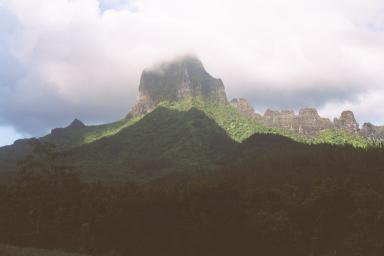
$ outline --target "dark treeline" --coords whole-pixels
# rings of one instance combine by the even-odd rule
[[[334,147],[327,145],[280,148],[271,153],[244,156],[234,154],[236,159],[227,159],[226,168],[210,172],[180,173],[140,186],[129,183],[110,186],[81,181],[73,168],[62,164],[62,154],[55,152],[54,147],[35,141],[34,155],[21,162],[15,181],[0,188],[0,242],[21,246],[51,248],[83,252],[93,255],[270,255],[276,256],[343,255],[384,255],[384,153],[383,149],[359,150],[348,147]],[[252,153],[252,142],[244,143],[244,150]]]

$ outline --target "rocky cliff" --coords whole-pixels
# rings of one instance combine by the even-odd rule
[[[235,98],[230,101],[231,105],[237,109],[241,114],[247,116],[260,120],[262,119],[262,116],[260,114],[256,113],[253,107],[246,99],[242,98],[236,99],[238,98]]]
[[[344,130],[353,133],[358,133],[359,131],[359,125],[356,121],[354,115],[352,111],[343,111],[341,114],[340,118],[335,118],[334,120],[334,124],[337,129]]]
[[[267,126],[272,127],[280,128],[296,133],[309,137],[313,137],[317,136],[320,132],[332,128],[333,126],[330,120],[325,118],[320,117],[316,109],[312,108],[304,108],[300,110],[298,116],[291,110],[275,111],[268,109],[265,113],[262,119],[262,123]]]
[[[361,136],[371,139],[384,139],[384,126],[376,126],[370,123],[364,123],[362,127],[359,132]]]
[[[335,118],[333,122],[327,118],[323,118],[320,116],[315,108],[304,108],[300,109],[298,114],[291,110],[274,111],[268,108],[263,115],[257,114],[251,104],[246,99],[240,98],[242,99],[233,99],[231,103],[240,113],[254,119],[268,127],[280,128],[310,138],[318,136],[321,132],[326,130],[343,131],[353,134],[359,135],[371,139],[377,139],[384,140],[384,126],[375,126],[369,123],[365,123],[360,129],[352,111],[343,111],[339,118]]]
[[[133,107],[131,111],[128,115],[130,117],[145,114],[151,111],[162,101],[175,101],[184,100],[192,97],[219,103],[228,104],[224,86],[222,79],[217,79],[211,76],[205,69],[201,61],[195,57],[191,56],[187,56],[171,62],[164,63],[150,69],[144,70],[141,77],[139,88],[139,96],[137,102]]]

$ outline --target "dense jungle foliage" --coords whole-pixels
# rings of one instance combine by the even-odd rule
[[[221,168],[213,171],[178,172],[144,185],[129,183],[114,185],[83,182],[73,167],[75,163],[63,164],[68,156],[56,150],[53,145],[36,140],[32,141],[34,148],[33,154],[21,162],[14,182],[0,186],[0,243],[19,246],[62,250],[97,255],[278,255],[321,255],[384,255],[384,149],[357,149],[349,146],[311,145],[300,144],[285,137],[258,134],[251,137],[241,144],[225,160]]]

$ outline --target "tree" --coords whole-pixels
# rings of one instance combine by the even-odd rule
[[[65,216],[74,212],[74,204],[79,197],[79,193],[82,187],[79,177],[72,166],[66,164],[66,154],[57,150],[54,144],[43,142],[37,139],[32,139],[29,143],[32,147],[32,153],[23,160],[19,162],[19,167],[16,175],[15,190],[15,196],[18,201],[18,222],[20,223],[22,232],[20,234],[22,240],[32,241],[37,244],[44,243],[53,244],[60,232],[56,232],[60,227],[64,226],[66,220]]]

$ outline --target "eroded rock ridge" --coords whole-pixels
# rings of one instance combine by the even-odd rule
[[[371,139],[384,139],[384,126],[376,126],[370,123],[364,123],[360,129],[353,112],[348,110],[342,112],[339,118],[334,118],[333,123],[330,119],[321,117],[315,108],[301,108],[297,115],[293,110],[286,110],[278,111],[267,109],[263,115],[257,114],[251,104],[247,100],[242,98],[243,99],[234,99],[231,101],[232,105],[242,114],[255,119],[266,126],[282,129],[308,137],[316,137],[322,132],[328,130],[343,131]]]

